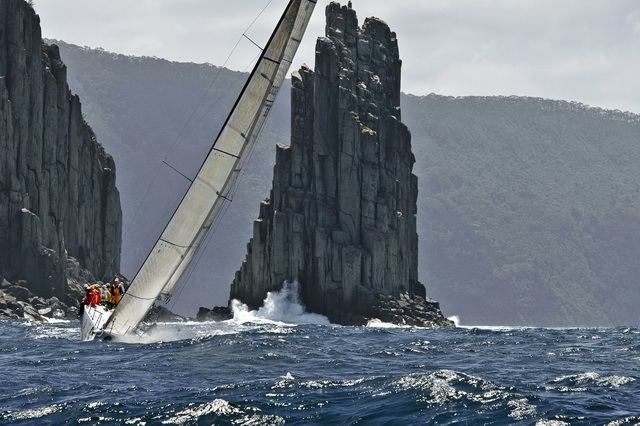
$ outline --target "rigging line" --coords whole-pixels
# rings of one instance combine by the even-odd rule
[[[174,144],[168,153],[166,158],[171,155],[179,143],[180,138],[186,138],[191,132],[207,115],[229,90],[231,86],[227,86],[227,88],[216,100],[213,104],[195,123],[187,133],[183,137],[182,135],[198,109],[217,80],[221,73],[240,43],[243,37],[248,39],[252,43],[258,47],[262,51],[263,49],[249,38],[246,34],[252,27],[274,0],[269,0],[262,10],[260,11],[238,39],[234,47],[222,66],[218,70],[216,76],[205,92],[202,98],[190,116],[185,125],[179,134]],[[242,72],[246,72],[257,59],[260,55],[259,53]],[[241,79],[239,74],[235,81]]]
[[[262,51],[265,49],[259,45],[250,38],[245,34],[242,35],[259,49]]]
[[[122,241],[124,241],[128,235],[135,220],[135,219],[139,213],[142,206],[146,200],[150,192],[150,190],[157,178],[161,169],[161,166],[156,169],[155,174],[151,182],[148,186],[146,192],[136,210],[125,231],[122,236]],[[111,261],[112,265],[115,260],[116,254],[114,254]],[[103,281],[106,277],[106,270],[103,279]]]
[[[177,173],[182,176],[190,182],[193,182],[193,180],[194,179],[190,178],[180,171],[168,163],[167,162],[165,158],[162,163],[166,165]]]
[[[198,104],[193,110],[189,118],[176,138],[163,161],[168,159],[168,158],[178,146],[181,139],[189,135],[192,129],[196,127],[213,108],[212,105],[183,137],[185,130],[200,106],[218,79],[227,64],[235,52],[243,37],[244,36],[240,36],[222,66],[218,68],[216,75],[205,92]],[[156,170],[153,178],[147,188],[145,194],[142,199],[122,236],[123,241],[127,238],[136,219],[142,207],[149,195],[150,191],[157,179],[162,167],[162,162]],[[274,0],[269,0],[264,7],[244,31],[246,33],[255,23]],[[106,268],[102,278],[103,282],[106,277],[108,271],[115,261],[117,254],[114,254],[109,263],[109,267]],[[218,98],[215,103],[216,105],[229,89],[228,87]],[[236,82],[241,77],[239,73]],[[249,64],[244,70],[250,68]],[[255,59],[251,62],[255,62],[256,58]]]
[[[180,143],[186,138],[202,119],[199,119],[187,132],[187,128],[192,121],[195,114],[200,107],[215,84],[218,80],[223,70],[236,50],[242,39],[242,35],[237,41],[222,66],[218,68],[218,71],[196,106],[192,111],[189,117],[166,155],[165,160],[172,154]],[[218,97],[214,103],[214,105],[218,103],[231,87],[227,85],[227,89]],[[211,110],[211,107],[207,112]],[[238,77],[236,81],[240,78]]]
[[[172,297],[171,301],[170,310],[175,306],[185,288],[186,288],[202,257],[207,250],[210,244],[214,240],[214,236],[224,217],[231,203],[229,202],[224,203],[212,229],[206,234],[204,243],[198,249],[193,261],[192,265],[190,265],[186,274],[180,281],[177,291],[174,292],[175,297]],[[203,285],[199,285],[201,290]]]
[[[186,276],[181,280],[176,292],[174,292],[175,296],[171,299],[169,309],[171,310],[176,304],[191,278],[202,257],[207,250],[224,218],[227,213],[231,203],[229,202],[223,204],[221,210],[205,238],[204,244],[199,248],[191,266],[190,266]],[[246,167],[241,167],[238,172],[238,176],[228,195],[232,198],[238,190],[242,183],[242,181],[246,174]],[[258,144],[253,144],[246,157],[245,165],[250,164],[253,156],[256,151],[255,148]],[[258,134],[256,138],[260,135]]]
[[[229,202],[224,203],[216,219],[206,234],[204,243],[199,247],[191,265],[185,276],[181,279],[176,291],[174,292],[175,296],[170,300],[169,310],[173,309],[190,280],[204,254],[207,250],[224,218],[228,211],[232,200],[225,197],[222,197]],[[237,179],[228,194],[228,195],[232,196],[236,193],[244,175],[244,167],[239,170]],[[255,150],[251,149],[247,155],[247,161],[250,161]],[[203,288],[201,284],[199,287]]]
[[[180,140],[185,138],[192,130],[188,131],[183,137],[183,133],[184,133],[199,107],[201,106],[211,89],[217,81],[221,74],[223,69],[224,69],[237,49],[243,37],[248,38],[252,43],[256,44],[246,36],[246,32],[250,29],[274,0],[270,0],[249,25],[238,39],[236,43],[224,62],[222,66],[218,68],[216,75],[205,92],[197,105],[193,110],[187,121],[179,133],[174,143],[167,154],[165,160],[172,154],[179,144]],[[227,91],[226,91],[214,102],[217,103]],[[198,124],[202,120],[198,120],[194,126]],[[207,112],[211,110],[212,106]]]
[[[200,247],[197,251],[196,255],[192,264],[188,268],[188,270],[185,275],[181,279],[176,291],[174,293],[174,297],[170,298],[170,303],[169,309],[172,310],[179,299],[182,293],[187,286],[192,276],[196,269],[199,262],[206,251],[210,243],[213,239],[214,232],[208,232],[205,237],[205,244]],[[229,203],[225,203],[225,207],[224,205],[223,208],[226,212],[227,207]],[[202,286],[198,286],[201,287],[197,290],[202,290]],[[201,293],[206,295],[206,292]]]
[[[154,240],[155,240],[162,235],[163,223],[166,223],[170,217],[170,212],[176,209],[178,204],[180,200],[176,199],[166,208],[164,213],[158,217],[152,227],[150,227],[148,232],[144,239],[140,240],[139,244],[143,249],[146,247],[150,250],[152,250],[155,244]]]
[[[218,98],[200,117],[193,125],[190,130],[186,133],[185,137],[189,135],[193,129],[195,129],[202,120],[209,115],[209,114],[222,98],[230,89],[232,85],[228,85],[226,89]],[[253,59],[245,68],[241,73],[246,73],[253,63],[255,63],[258,58],[261,54],[257,54]],[[234,81],[234,83],[239,81],[242,76],[240,72]]]
[[[202,254],[205,251],[201,250],[196,250],[196,253],[193,254],[196,256],[195,263],[197,264],[199,259],[201,258]],[[247,157],[251,157],[253,152],[254,152],[255,144],[251,143],[250,146],[249,152],[247,153]],[[243,172],[244,167],[240,167],[236,170],[238,174],[237,179],[241,178],[241,176]],[[223,207],[222,205],[223,212],[218,212],[222,214],[217,215],[220,217],[224,216],[226,212],[225,206],[223,201]],[[262,127],[261,125],[255,135],[255,139],[254,140],[258,138],[259,134],[263,131]],[[232,184],[232,187],[231,187],[229,192],[234,191],[237,186],[237,182],[236,180],[236,184]],[[214,231],[215,233],[215,230],[219,226],[219,222],[215,226]],[[181,287],[186,281],[188,280],[185,280],[181,282]],[[191,271],[190,273],[189,271],[187,279],[191,276]],[[209,243],[207,241],[206,245],[207,247]],[[243,160],[242,164],[246,163]],[[228,198],[224,197],[222,198],[226,199]],[[205,237],[207,236],[205,233]],[[239,96],[242,96],[242,92],[241,95]],[[246,85],[245,88],[246,90]],[[243,91],[244,93],[244,88]],[[212,149],[213,151],[213,146]]]

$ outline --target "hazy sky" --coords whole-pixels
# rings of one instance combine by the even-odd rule
[[[473,95],[524,95],[581,102],[593,106],[640,113],[640,5],[636,0],[352,0],[361,23],[369,16],[376,16],[386,21],[397,34],[403,63],[403,92],[419,95],[433,93],[456,96]],[[133,55],[154,56],[176,61],[223,64],[237,41],[264,7],[269,7],[247,32],[248,37],[263,46],[288,0],[35,0],[35,8],[41,18],[43,37],[63,40],[69,43]],[[312,66],[315,39],[324,33],[324,8],[329,0],[319,0],[311,24],[292,70],[304,62]],[[244,38],[237,51],[237,58],[226,65],[231,68],[244,70],[259,51]]]

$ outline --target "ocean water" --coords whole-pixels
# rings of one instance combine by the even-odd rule
[[[159,324],[155,334],[143,341],[121,342],[80,342],[78,322],[35,323],[0,319],[0,424],[180,424],[258,425],[315,424],[347,425],[492,424],[554,425],[569,424],[640,424],[640,328],[555,329],[535,328],[483,328],[465,327],[431,330],[374,324],[368,327],[342,327],[328,324],[322,316],[305,314],[300,306],[286,298],[268,300],[261,312],[250,312],[237,305],[235,320],[218,323]]]

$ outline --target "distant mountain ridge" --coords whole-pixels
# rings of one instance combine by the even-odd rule
[[[554,325],[618,325],[639,323],[637,283],[640,267],[640,115],[607,110],[571,102],[522,97],[450,97],[431,94],[427,96],[402,95],[402,119],[410,128],[417,162],[413,172],[419,177],[418,230],[420,241],[420,281],[427,286],[427,294],[440,301],[445,315],[457,314],[467,324]],[[242,82],[242,74],[208,65],[174,63],[156,58],[135,58],[56,42],[69,68],[70,87],[82,97],[85,116],[117,162],[126,229],[145,194],[148,184],[193,111],[216,78],[215,88],[204,98],[205,108],[215,114],[188,133],[188,142],[180,144],[168,161],[188,174],[216,131]],[[211,298],[223,298],[233,277],[233,266],[242,258],[256,212],[256,199],[267,198],[276,143],[289,143],[289,97],[284,89],[276,104],[229,211],[226,224],[221,225],[205,255],[208,265],[193,272],[193,281],[213,281],[225,288],[218,295],[202,287]],[[167,209],[160,200],[178,192],[185,181],[163,167],[151,193],[160,192],[158,199],[146,198],[144,221],[139,218],[124,239],[123,267],[130,275],[144,252],[144,245]],[[183,295],[185,300],[197,303],[198,296]],[[226,303],[219,299],[207,305]]]

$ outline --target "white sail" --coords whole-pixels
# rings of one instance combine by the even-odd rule
[[[122,335],[135,329],[161,293],[165,296],[170,295],[195,253],[226,199],[257,136],[270,110],[305,31],[317,0],[291,0],[208,155],[186,194],[151,252],[138,272],[104,329],[108,333]]]

